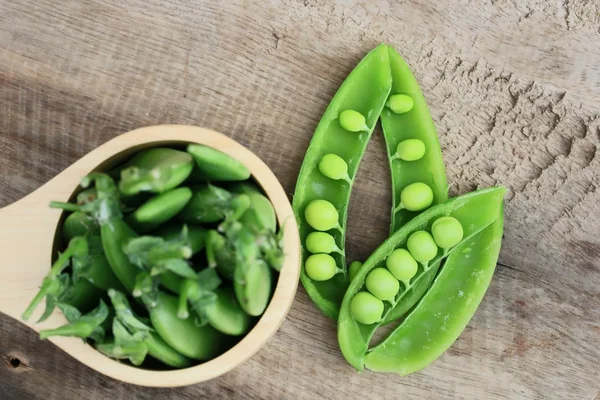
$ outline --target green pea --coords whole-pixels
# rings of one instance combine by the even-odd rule
[[[414,100],[410,96],[403,94],[396,94],[390,96],[386,104],[387,107],[391,109],[394,113],[399,114],[405,113],[411,110],[414,106]]]
[[[351,181],[348,175],[348,165],[345,160],[335,154],[331,153],[323,156],[318,166],[319,169],[322,174],[327,177],[334,180],[339,180],[343,179],[349,182]]]
[[[366,121],[365,117],[360,113],[354,110],[349,109],[342,111],[339,115],[339,122],[342,128],[348,131],[353,132],[357,132],[367,130]]]
[[[415,161],[420,159],[425,155],[426,149],[424,142],[418,139],[408,139],[401,142],[397,145],[396,154],[392,156],[392,160],[396,159],[400,159],[406,161]]]
[[[370,293],[363,291],[361,291],[354,296],[350,305],[350,310],[353,317],[356,321],[362,324],[369,325],[374,323],[380,321],[384,310],[384,305],[382,301]]]
[[[311,253],[315,254],[319,253],[323,253],[340,252],[340,249],[336,246],[335,240],[333,236],[327,233],[323,232],[311,232],[307,237],[305,243],[306,249]]]
[[[386,265],[388,269],[397,280],[406,282],[416,275],[418,268],[418,264],[408,250],[401,248],[393,251],[386,259]]]
[[[395,296],[399,290],[399,282],[386,268],[374,268],[367,276],[365,283],[368,290],[371,293],[376,297],[381,300],[393,301]]]
[[[335,228],[339,226],[339,215],[337,210],[332,203],[321,199],[314,200],[309,203],[305,210],[305,217],[308,224],[315,229],[321,231],[326,231]]]
[[[430,187],[424,183],[420,182],[416,182],[408,185],[402,191],[400,197],[400,204],[399,209],[403,208],[409,211],[420,211],[429,207],[433,202],[433,193]]]
[[[305,263],[305,267],[306,273],[312,280],[319,281],[325,281],[331,279],[338,271],[335,260],[330,255],[326,254],[313,254],[306,259]]]
[[[358,273],[363,264],[361,261],[355,261],[351,262],[348,268],[348,272],[350,281],[352,281],[354,278]]]
[[[438,251],[438,247],[430,233],[426,231],[417,231],[410,235],[407,241],[407,248],[416,261],[426,264],[436,256]]]
[[[436,219],[432,225],[431,231],[436,244],[443,249],[448,249],[458,244],[462,240],[464,232],[461,223],[455,218],[447,216]]]

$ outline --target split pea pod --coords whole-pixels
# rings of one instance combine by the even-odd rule
[[[488,287],[494,272],[500,251],[503,228],[503,212],[500,211],[498,218],[493,224],[460,245],[452,252],[430,288],[416,307],[411,311],[403,322],[381,343],[369,351],[365,358],[365,364],[368,369],[379,372],[394,372],[404,376],[422,369],[434,361],[449,348],[460,335],[475,313]]]
[[[497,220],[505,191],[503,187],[484,189],[451,199],[427,210],[410,221],[383,243],[365,262],[348,288],[343,301],[338,321],[338,341],[342,352],[347,361],[360,371],[364,368],[364,358],[369,349],[369,344],[375,331],[395,308],[403,307],[405,296],[409,294],[409,301],[413,301],[410,290],[421,281],[428,271],[438,268],[441,261],[449,254],[453,252],[463,243],[468,242],[476,235]],[[439,219],[443,223],[451,221],[450,226],[442,230],[438,229]],[[373,273],[382,276],[369,284]]]
[[[331,254],[336,266],[335,273],[330,279],[319,281],[310,278],[307,274],[305,263],[310,254],[303,245],[301,280],[307,292],[317,307],[329,317],[336,319],[343,296],[348,284],[344,254],[347,207],[353,181],[370,137],[391,90],[392,78],[390,72],[389,56],[387,46],[381,45],[368,53],[348,76],[330,103],[316,129],[303,162],[298,178],[293,202],[293,206],[303,244],[310,232],[317,231],[328,232],[334,239],[335,245],[342,251]]]

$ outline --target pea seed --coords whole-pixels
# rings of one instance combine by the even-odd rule
[[[311,253],[315,254],[320,253],[325,253],[338,252],[341,250],[336,246],[335,240],[333,236],[327,233],[323,232],[311,232],[307,237],[305,243],[306,249]]]
[[[353,298],[350,305],[350,310],[353,317],[357,322],[367,325],[380,321],[384,310],[384,306],[383,302],[368,292],[363,291],[356,294]]]
[[[358,273],[363,264],[361,261],[355,261],[351,262],[348,268],[348,272],[350,281],[352,281],[354,278]]]
[[[400,281],[406,282],[416,275],[418,268],[418,264],[408,250],[401,248],[393,251],[386,260],[386,265],[394,277]]]
[[[426,231],[417,231],[410,235],[407,241],[407,248],[416,261],[426,264],[436,256],[438,251],[438,247],[430,233]]]
[[[414,106],[414,100],[410,96],[403,94],[396,94],[390,96],[386,104],[387,107],[391,109],[394,113],[398,114],[402,114],[407,112],[411,110]]]
[[[406,161],[415,161],[420,159],[425,155],[426,149],[424,142],[418,139],[408,139],[401,142],[397,145],[396,153],[392,156],[392,160],[399,159]]]
[[[396,209],[396,210],[404,208],[409,211],[420,211],[429,207],[433,202],[433,193],[430,187],[424,183],[420,182],[416,182],[408,185],[402,191],[400,195],[400,204]]]
[[[320,199],[314,200],[309,203],[305,210],[305,217],[308,224],[313,228],[320,231],[326,231],[335,228],[339,226],[339,214],[333,204],[325,200]]]
[[[314,254],[309,256],[305,262],[305,267],[306,273],[312,280],[319,281],[325,281],[331,279],[338,271],[335,261],[330,255],[326,254]]]
[[[382,300],[393,301],[395,296],[399,290],[399,282],[386,268],[374,268],[367,276],[365,284],[369,292],[379,299]]]
[[[462,239],[464,234],[462,224],[455,218],[447,216],[436,219],[432,225],[431,231],[436,244],[443,249],[448,249],[458,244]]]
[[[327,177],[334,180],[339,180],[343,179],[349,182],[351,181],[348,175],[348,166],[345,160],[335,154],[331,153],[323,156],[318,166],[319,169],[322,174]]]
[[[339,115],[339,122],[342,128],[348,131],[353,132],[357,132],[365,130],[368,130],[365,117],[360,113],[354,110],[349,109],[342,111]]]

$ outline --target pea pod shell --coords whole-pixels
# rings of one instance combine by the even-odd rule
[[[64,298],[61,301],[76,308],[83,313],[88,312],[98,305],[99,300],[103,294],[103,291],[86,280],[80,280],[71,284]]]
[[[435,360],[448,349],[460,335],[475,313],[491,281],[499,255],[503,228],[503,216],[501,210],[497,221],[469,240],[458,246],[448,258],[444,266],[427,293],[401,324],[382,342],[370,351],[365,358],[365,364],[368,369],[380,372],[394,372],[404,376],[422,369]]]
[[[388,46],[389,59],[392,78],[392,84],[391,95],[400,94],[408,95],[414,101],[414,105],[410,111],[398,114],[391,111],[388,107],[384,108],[381,114],[381,121],[390,164],[392,183],[392,216],[390,230],[390,235],[420,213],[404,209],[394,210],[400,200],[400,194],[407,185],[417,182],[425,183],[433,191],[433,205],[442,203],[447,200],[448,188],[443,160],[440,146],[434,123],[432,119],[425,99],[419,86],[408,65],[394,48]],[[424,142],[426,150],[425,155],[418,160],[409,162],[391,159],[399,143],[408,139],[418,139]]]
[[[206,245],[206,239],[208,232],[206,229],[198,225],[192,225],[188,224],[187,226],[189,243],[193,254],[197,253],[204,249]],[[184,224],[180,222],[169,222],[155,231],[154,235],[161,236],[164,240],[168,241],[177,239],[181,235]]]
[[[89,250],[89,255],[91,258],[91,267],[87,277],[93,285],[101,289],[106,290],[112,288],[120,291],[124,291],[124,288],[121,282],[113,271],[106,257],[100,236],[88,236]]]
[[[183,355],[193,359],[204,360],[212,359],[220,353],[222,346],[223,334],[219,332],[209,325],[200,327],[195,324],[192,317],[185,319],[177,318],[178,299],[170,295],[161,292],[157,298],[157,303],[155,307],[149,309],[151,322],[154,327],[163,340],[177,351]]]
[[[345,272],[336,275],[330,280],[319,282],[313,281],[307,275],[303,264],[310,253],[303,247],[301,277],[302,283],[313,302],[324,314],[332,318],[337,318],[344,293],[348,284],[344,251],[347,210],[351,189],[351,183],[355,176],[373,130],[390,92],[392,81],[389,64],[388,47],[382,44],[378,46],[365,56],[348,76],[330,103],[316,129],[304,159],[299,175],[293,200],[293,207],[299,226],[301,239],[303,243],[312,229],[305,220],[304,211],[307,205],[315,199],[323,199],[332,203],[339,210],[341,230],[331,231],[342,253],[334,255],[338,268]],[[322,156],[333,152],[348,162],[348,180],[333,181],[320,172],[318,166]],[[366,117],[367,132],[348,132],[341,127],[338,118],[340,113],[347,109],[356,110]]]
[[[379,266],[385,265],[385,259],[393,250],[404,246],[409,235],[415,231],[428,229],[438,216],[450,215],[459,220],[464,229],[464,242],[494,222],[497,218],[505,191],[503,187],[484,189],[451,199],[429,209],[410,221],[379,246],[376,250],[365,262],[346,292],[338,321],[338,341],[342,352],[347,361],[361,372],[364,367],[364,357],[368,350],[369,343],[375,331],[382,323],[378,323],[367,326],[357,323],[352,316],[350,310],[350,303],[355,294],[363,288],[366,277],[371,270]],[[394,308],[387,305],[384,311],[383,320],[397,307],[406,309],[412,307],[419,299],[404,289],[397,296]],[[410,287],[417,285],[421,278],[428,276],[427,271],[424,275],[423,266],[420,266],[417,275],[410,280]],[[438,268],[439,263],[443,256],[443,252],[439,250],[438,255],[428,264],[428,268]],[[407,305],[404,301],[407,294],[406,301],[415,302]],[[451,251],[457,251],[455,246]]]
[[[86,214],[78,211],[76,211],[68,215],[63,224],[62,228],[63,240],[67,243],[76,236],[84,236],[99,232],[99,227],[97,223],[93,218]]]

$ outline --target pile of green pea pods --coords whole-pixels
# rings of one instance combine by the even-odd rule
[[[22,316],[27,321],[39,303],[45,298],[46,308],[39,321],[45,321],[57,306],[69,322],[64,326],[39,332],[42,339],[52,336],[73,336],[86,340],[106,356],[151,368],[184,368],[215,357],[231,348],[251,329],[268,306],[283,259],[281,235],[272,204],[257,185],[250,180],[250,171],[238,161],[215,149],[191,143],[184,149],[157,147],[141,150],[123,164],[107,173],[94,172],[81,181],[83,189],[72,203],[53,202],[50,206],[68,211],[60,230],[64,244],[37,294]]]
[[[345,359],[360,372],[364,369],[406,375],[424,368],[445,352],[459,336],[474,314],[492,278],[500,250],[503,228],[503,187],[486,188],[449,199],[445,170],[437,134],[419,85],[402,57],[390,46],[381,44],[364,57],[346,79],[332,100],[317,127],[306,154],[298,179],[293,203],[303,246],[301,278],[304,287],[314,303],[325,315],[338,320],[338,342]],[[378,120],[382,126],[392,178],[392,197],[390,237],[379,246],[364,263],[355,261],[347,265],[344,248],[348,204],[353,182],[361,159]],[[371,343],[377,328],[395,321],[396,327],[379,343]]]

